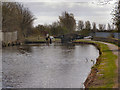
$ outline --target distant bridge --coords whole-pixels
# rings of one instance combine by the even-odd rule
[[[76,39],[83,39],[85,37],[82,35],[72,33],[68,34],[65,34],[58,37],[61,38],[61,42],[64,43],[70,42]]]

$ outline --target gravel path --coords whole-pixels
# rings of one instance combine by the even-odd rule
[[[119,87],[120,89],[120,66],[119,68],[120,60],[120,56],[119,58],[120,53],[120,49],[118,48],[119,47],[113,44],[104,42],[100,42],[100,43],[104,43],[104,44],[108,45],[109,49],[113,52],[113,54],[117,55],[118,57],[116,61],[117,70],[116,71],[118,74],[118,78],[116,80],[116,85],[112,88],[118,88]],[[99,42],[98,40],[97,42]]]
[[[116,45],[108,43],[103,43],[107,45],[108,45],[109,49],[112,50],[113,54],[117,55],[118,57],[116,61],[117,68],[116,72],[118,73],[118,79],[116,81],[116,85],[113,87],[116,88],[119,86],[120,89],[120,67],[118,66],[120,62],[120,57],[119,59],[120,51]]]

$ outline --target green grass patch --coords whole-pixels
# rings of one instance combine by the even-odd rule
[[[99,56],[100,61],[99,65],[98,63],[93,66],[92,69],[97,68],[98,70],[98,72],[97,77],[98,77],[96,81],[97,81],[97,80],[101,82],[99,85],[95,85],[88,87],[91,88],[113,88],[114,84],[115,86],[115,81],[118,76],[117,75],[117,71],[116,73],[117,68],[116,63],[117,56],[113,54],[113,53],[106,44],[101,43],[99,42],[84,40],[77,40],[74,42],[86,42],[98,44],[96,45],[101,49],[99,50],[103,53]]]
[[[28,37],[25,39],[26,41],[35,42],[45,42],[46,41],[46,37],[41,37],[38,35],[39,36],[34,36]],[[62,40],[60,39],[56,38],[51,41],[56,42],[54,41],[59,42]]]
[[[33,41],[31,42],[38,41],[36,42],[40,41],[38,42],[42,41],[40,42],[45,41],[46,41],[45,38],[46,37],[34,36],[30,36],[32,37],[28,37],[27,36],[26,41]]]

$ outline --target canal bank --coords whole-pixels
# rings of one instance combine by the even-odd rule
[[[99,50],[101,52],[99,58],[98,58],[96,63],[91,69],[91,71],[86,80],[84,84],[86,88],[117,88],[118,86],[118,71],[116,63],[117,61],[117,54],[114,54],[115,51],[118,51],[118,48],[117,50],[113,50],[113,49],[109,47],[113,45],[112,44],[108,44],[106,43],[93,41],[83,40],[77,40],[72,43],[90,44],[95,45]]]
[[[89,71],[91,70],[91,73],[90,74],[88,73],[85,79],[87,78],[86,82],[84,83],[86,88],[111,88],[115,86],[114,84],[115,84],[115,79],[117,74],[114,72],[116,70],[116,66],[114,62],[115,58],[118,58],[111,53],[113,51],[110,51],[110,50],[107,45],[98,42],[94,42],[94,41],[85,41],[85,40],[79,40],[73,43],[78,43],[78,44],[92,44],[92,45],[95,45],[99,50],[100,51],[100,57],[97,59],[97,63],[93,66],[93,64],[92,65],[93,67],[92,67],[92,70],[91,67],[90,68]],[[17,67],[18,67],[18,70],[17,71],[19,71],[20,70],[21,73],[21,70],[23,70],[23,68],[22,67],[24,67],[24,71],[26,66],[30,66],[31,65],[31,69],[29,67],[26,68],[26,71],[24,72],[26,76],[26,73],[25,72],[28,70],[27,68],[29,68],[30,70],[34,68],[36,69],[32,71],[36,71],[33,73],[28,74],[31,75],[32,74],[34,76],[35,75],[36,76],[37,75],[37,78],[41,78],[39,77],[41,73],[41,70],[38,69],[39,66],[42,66],[42,67],[39,68],[43,68],[43,67],[47,69],[47,67],[51,67],[50,70],[47,70],[47,71],[55,71],[55,70],[53,70],[53,68],[51,66],[54,66],[50,64],[50,65],[49,64],[48,65],[46,63],[44,63],[44,60],[47,60],[47,58],[42,60],[42,62],[40,60],[41,58],[40,56],[38,59],[35,59],[34,57],[33,59],[30,59],[31,57],[30,57],[32,55],[33,58],[33,54],[29,54],[33,52],[36,53],[36,54],[34,54],[34,55],[37,55],[37,56],[34,56],[37,57],[44,53],[43,52],[40,53],[40,52],[38,53],[38,51],[40,49],[40,51],[46,51],[45,54],[43,55],[43,58],[45,58],[44,55],[48,52],[48,54],[51,54],[50,57],[56,55],[57,51],[59,56],[60,55],[60,53],[62,54],[64,52],[64,55],[65,53],[67,54],[69,54],[67,55],[68,58],[68,55],[70,56],[70,58],[69,59],[73,58],[71,57],[72,55],[70,54],[73,51],[74,48],[74,46],[71,47],[71,44],[70,47],[68,48],[68,45],[62,47],[61,46],[59,48],[56,47],[56,45],[50,45],[50,46],[47,46],[46,45],[45,46],[44,45],[40,47],[34,47],[31,49],[32,48],[22,49],[22,50],[19,50],[21,54],[13,55],[18,57],[20,56],[20,58],[19,59],[16,59],[14,60],[15,62],[13,63],[13,61],[12,61],[12,63],[10,64],[10,63],[8,63],[8,61],[10,62],[10,60],[6,61],[7,59],[2,60],[4,61],[5,60],[5,62],[4,63],[8,63],[9,65],[7,65],[8,66],[11,65],[13,63],[13,65],[12,66],[15,66],[15,64],[14,63],[16,63],[17,60]],[[53,75],[51,75],[51,73],[49,73],[47,80],[49,80],[49,75],[52,76],[53,79],[53,75],[55,75],[55,77],[58,77],[58,76],[56,76],[58,72],[58,70],[60,70],[60,72],[62,71],[62,72],[66,72],[64,71],[65,69],[68,69],[66,71],[68,72],[68,70],[70,70],[70,71],[72,70],[74,71],[80,68],[79,67],[77,67],[77,69],[76,68],[74,69],[74,68],[73,69],[66,68],[66,64],[68,68],[70,66],[71,67],[72,64],[73,64],[73,62],[71,61],[71,63],[70,64],[68,64],[70,62],[70,60],[67,60],[67,61],[65,60],[65,63],[60,62],[62,63],[62,65],[61,68],[56,70],[56,73],[54,73]],[[85,51],[85,56],[90,54],[90,55],[94,55],[97,52],[93,51],[88,54],[87,54],[90,51],[90,49],[87,51],[87,48],[88,46],[86,46],[85,50],[79,50],[78,46],[77,46],[77,49],[74,50],[77,50],[76,54],[73,54],[76,55],[77,54],[77,58],[78,56],[82,55],[84,51]],[[28,80],[30,79],[30,81],[35,80],[36,83],[35,83],[35,86],[33,85],[34,87],[38,87],[39,86],[38,83],[36,82],[36,77],[32,77],[33,79],[31,80],[30,78]],[[53,64],[56,63],[56,61],[58,59],[54,60],[54,56],[53,59],[52,58],[51,59],[49,58],[47,62],[49,63],[49,62],[55,61]],[[38,64],[38,61],[40,61],[39,63],[42,63],[39,65],[36,68],[34,67],[35,64]],[[74,64],[77,64],[77,66],[81,66],[80,64],[81,64],[81,62],[76,62],[76,63],[74,63]],[[51,51],[51,50],[55,52],[54,54],[53,53],[50,53],[48,52],[48,48]],[[71,81],[73,81],[73,78],[76,77],[75,75],[72,75],[72,78],[70,77],[69,78],[72,79]],[[18,77],[20,77],[19,74],[14,76],[16,76],[16,79],[15,80],[17,80]],[[37,60],[35,61],[37,63],[31,62],[31,64],[30,64],[30,61],[32,61],[32,60]],[[78,86],[79,86],[79,81],[82,81],[77,79],[75,80],[75,82],[74,83],[76,83],[76,80],[78,80]],[[21,63],[21,60],[23,60],[23,64],[25,64],[25,65],[20,64]],[[3,65],[5,69],[7,67],[5,66],[7,64]],[[60,60],[59,61],[61,61],[62,60],[63,61],[63,59],[61,59],[61,56],[60,56]],[[48,74],[48,72],[46,72],[47,74],[41,76],[42,77]],[[81,55],[78,51],[82,51]],[[23,59],[21,59],[21,56],[23,54]],[[85,60],[86,62],[84,62],[84,60],[83,61],[85,64],[86,62],[88,63],[85,58]],[[67,75],[71,75],[69,73],[66,73],[67,75],[66,75],[68,77]],[[14,49],[11,46],[12,52]],[[24,61],[25,58],[26,58],[27,55],[27,58],[26,61]],[[10,71],[13,71],[13,68],[12,67]],[[28,65],[26,65],[27,63],[24,63],[24,62],[28,62]],[[62,50],[56,50],[58,49],[61,48]],[[83,78],[82,76],[78,75],[78,77],[82,77]],[[28,84],[27,86],[31,85],[31,83]],[[45,64],[45,67],[41,65]],[[65,68],[63,70],[61,70],[65,66]],[[36,72],[38,71],[40,71],[38,74]],[[10,74],[6,74],[6,75],[9,75],[8,77],[10,76]],[[55,64],[55,67],[56,67],[56,65],[58,65],[59,66],[58,64]],[[80,59],[80,56],[79,59],[76,59],[76,60],[79,60]],[[72,74],[74,74],[74,72],[71,72]],[[6,56],[6,54],[2,56]],[[94,59],[90,59],[90,61]],[[86,67],[86,65],[82,65]],[[88,75],[89,74],[89,77],[87,78]],[[27,84],[25,82],[22,83]],[[57,86],[53,83],[53,85]],[[61,51],[61,52],[58,52],[58,51]],[[7,71],[4,69],[4,71]],[[38,80],[38,81],[41,81],[41,80]],[[65,81],[68,81],[68,80],[65,80]],[[70,82],[68,82],[68,85]],[[58,86],[61,84],[58,84]],[[19,64],[20,66],[18,67]],[[83,45],[81,47],[83,47]],[[68,52],[66,53],[66,51]],[[39,54],[39,55],[37,55],[37,54]],[[24,57],[24,55],[26,56]],[[21,65],[23,66],[21,67]],[[86,69],[87,71],[88,69]],[[51,79],[50,81],[52,81]],[[48,83],[48,85],[50,84]],[[38,86],[36,86],[37,84]],[[62,85],[61,87],[63,87]],[[45,50],[42,50],[45,49]],[[72,50],[72,51],[69,50]],[[48,56],[45,56],[48,57]],[[13,59],[10,59],[13,60]],[[75,60],[75,59],[72,59]],[[90,66],[90,65],[87,65]],[[85,71],[85,68],[84,71]],[[24,77],[24,74],[23,74]],[[62,80],[62,79],[59,79]],[[84,82],[85,80],[83,81]],[[63,81],[60,81],[63,82]],[[18,51],[17,52],[18,53]],[[64,77],[65,75],[63,77]],[[8,79],[10,81],[9,79]]]

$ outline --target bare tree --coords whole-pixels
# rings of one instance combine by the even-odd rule
[[[94,22],[92,23],[93,27],[93,32],[96,32],[97,28],[96,27],[96,23]]]
[[[63,12],[61,17],[60,15],[59,17],[60,21],[60,25],[63,27],[67,28],[70,32],[74,31],[76,27],[76,20],[74,19],[74,15],[72,14],[67,13],[69,12]]]
[[[17,26],[15,25],[17,22],[15,14],[16,9],[15,11],[16,5],[16,3],[9,3],[3,2],[2,5],[2,17],[3,15],[2,22],[2,30],[5,31],[12,31],[17,28],[18,28],[18,24]]]
[[[111,26],[111,30],[115,30],[115,25],[113,23]]]
[[[90,21],[86,21],[85,24],[85,29],[87,30],[91,30],[91,26]]]
[[[3,31],[16,31],[16,30],[18,31],[18,35],[19,39],[22,38],[23,35],[23,38],[27,36],[31,33],[32,27],[33,22],[35,18],[33,16],[30,11],[21,4],[14,2],[3,2],[2,5],[2,13],[3,17],[2,22]]]
[[[106,27],[106,25],[104,24],[99,24],[99,29],[100,31],[104,31]]]
[[[115,26],[116,25],[118,30],[120,30],[120,0],[118,0],[117,4],[115,8],[114,12],[113,16],[114,14],[114,20],[113,18],[114,21]]]
[[[84,27],[84,23],[81,19],[78,23],[78,28],[79,32],[81,29],[82,31]]]
[[[110,24],[108,22],[107,30],[111,30],[112,29]]]

